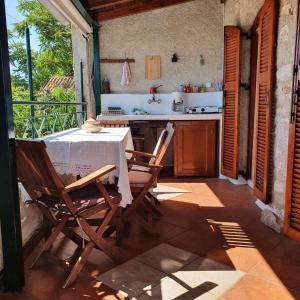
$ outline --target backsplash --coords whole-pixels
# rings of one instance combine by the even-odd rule
[[[144,110],[151,114],[175,114],[177,113],[172,111],[172,105],[173,99],[171,93],[163,93],[159,94],[155,94],[156,99],[160,99],[163,101],[159,104],[155,103],[148,104],[148,99],[153,97],[151,94],[102,94],[101,99],[102,111],[106,111],[110,106],[120,107],[124,110],[125,114],[131,115],[134,108],[136,108]],[[196,93],[184,94],[184,106],[214,106],[223,107],[223,92],[210,92],[208,93]]]

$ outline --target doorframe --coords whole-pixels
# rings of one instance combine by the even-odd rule
[[[247,157],[247,179],[253,180],[253,158],[254,136],[255,115],[256,97],[256,85],[257,73],[258,51],[258,36],[257,31],[259,27],[259,21],[260,11],[259,11],[253,23],[251,30],[251,46],[250,69],[250,88],[249,103],[248,124]]]
[[[295,122],[296,104],[298,96],[296,92],[298,88],[298,82],[300,79],[300,16],[300,4],[298,4],[297,28],[296,35],[295,51],[294,64],[294,71],[292,93],[292,98],[291,113],[289,129],[288,152],[287,172],[286,185],[285,203],[284,214],[284,224],[283,228],[284,234],[297,241],[300,242],[300,232],[290,227],[290,221],[289,223],[292,201],[292,190],[293,170],[294,160],[295,138],[295,129],[296,125]]]
[[[22,239],[20,214],[19,195],[16,168],[15,140],[13,120],[12,101],[9,61],[8,41],[5,8],[5,4],[4,0],[0,0],[0,17],[1,21],[0,32],[0,171],[0,181],[1,201],[0,214],[2,241],[3,263],[3,284],[5,292],[17,292],[21,290],[24,285],[24,270],[22,246]]]

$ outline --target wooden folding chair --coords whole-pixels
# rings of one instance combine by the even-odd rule
[[[100,122],[101,126],[106,127],[127,127],[129,126],[129,122],[126,120],[101,120]],[[135,149],[140,149],[143,147],[144,143],[144,136],[142,135],[133,135],[132,137]]]
[[[134,199],[132,204],[124,211],[124,219],[130,221],[130,219],[136,219],[149,233],[155,233],[152,226],[153,217],[159,217],[161,214],[157,207],[150,202],[152,197],[149,191],[153,186],[156,186],[157,178],[162,168],[166,156],[166,152],[174,134],[173,123],[168,123],[166,128],[162,132],[154,151],[153,154],[142,152],[127,150],[126,152],[132,154],[132,158],[128,160],[129,170],[129,177],[131,189]],[[137,160],[142,157],[148,158],[149,162],[148,163]],[[145,219],[142,215],[144,211],[146,217]],[[142,214],[137,212],[142,209]],[[134,218],[130,217],[134,214]]]
[[[113,222],[117,227],[117,235],[120,222],[120,215],[121,211],[119,205],[121,198],[120,194],[110,195],[104,186],[101,182],[102,177],[115,169],[114,165],[108,165],[73,183],[65,186],[61,179],[55,170],[47,154],[45,143],[41,141],[23,140],[16,140],[17,165],[18,177],[32,199],[31,203],[37,206],[51,225],[52,231],[36,258],[34,264],[43,252],[49,250],[51,246],[59,234],[61,232],[78,245],[77,249],[73,258],[76,262],[63,287],[65,287],[73,283],[82,269],[86,260],[94,247],[103,251],[114,260],[119,260],[120,256],[117,248],[109,243],[103,238],[103,234],[109,224]],[[90,240],[85,240],[72,229],[79,226]],[[105,213],[104,218],[90,219],[101,211]],[[96,230],[89,224],[96,225]]]

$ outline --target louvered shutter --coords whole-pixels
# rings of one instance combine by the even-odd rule
[[[221,170],[222,174],[231,178],[237,178],[238,164],[238,133],[239,111],[240,66],[241,44],[241,32],[239,28],[234,26],[226,26],[224,34],[224,98],[223,115],[222,138],[222,161]]]
[[[289,138],[288,163],[287,173],[286,190],[285,217],[284,222],[284,230],[287,235],[299,241],[300,241],[300,6],[299,6],[297,39],[295,61],[294,88],[292,111]]]
[[[254,157],[254,190],[257,197],[262,201],[267,202],[269,179],[270,142],[271,138],[270,131],[272,112],[273,77],[275,46],[275,0],[266,0],[260,12],[260,19],[258,33],[259,42],[258,45],[258,59],[257,70],[256,93],[255,126]]]

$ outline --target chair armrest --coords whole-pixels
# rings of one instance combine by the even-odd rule
[[[127,160],[129,166],[130,165],[134,165],[141,166],[151,169],[161,168],[162,167],[161,165],[157,165],[143,162],[130,160]]]
[[[126,154],[127,153],[133,154],[133,156],[144,157],[151,158],[155,158],[156,156],[152,154],[144,152],[137,151],[131,150],[125,150]]]
[[[116,169],[117,168],[113,165],[106,165],[100,169],[84,177],[65,187],[65,191],[68,192],[81,188],[82,188],[91,183],[94,182],[101,177],[107,174]]]

